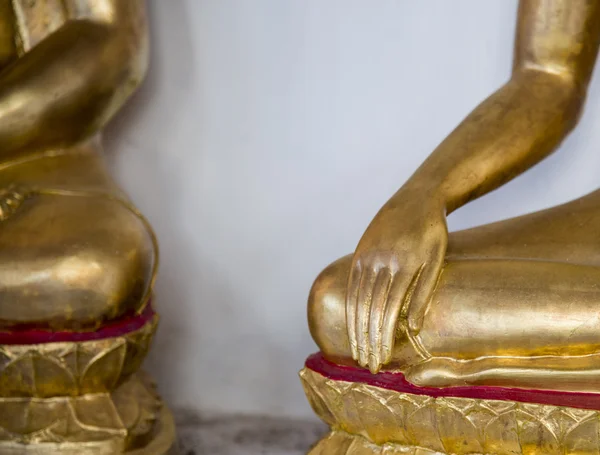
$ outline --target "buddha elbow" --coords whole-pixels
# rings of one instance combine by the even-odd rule
[[[102,99],[101,93],[108,94],[105,98],[109,101],[102,110],[99,123],[106,123],[122,106],[139,87],[143,81],[147,73],[149,65],[149,52],[147,43],[130,43],[115,37],[115,49],[109,54],[104,63],[104,76],[97,81],[98,93]],[[147,37],[139,37],[143,41],[147,41]]]

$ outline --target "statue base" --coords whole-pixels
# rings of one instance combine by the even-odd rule
[[[176,433],[173,418],[170,412],[166,406],[162,407],[159,419],[157,422],[150,441],[146,446],[132,451],[126,452],[126,455],[177,455],[178,453],[176,439]]]
[[[149,349],[158,321],[158,317],[149,306],[143,314],[127,317],[107,325],[94,332],[54,332],[35,330],[24,330],[0,333],[0,453],[10,455],[46,454],[69,455],[83,454],[98,455],[170,455],[175,453],[175,427],[170,413],[157,394],[152,380],[139,368]]]
[[[21,398],[0,399],[0,413],[3,423],[0,433],[0,453],[13,455],[38,454],[77,455],[81,454],[106,455],[124,454],[131,455],[171,455],[175,449],[175,427],[170,413],[155,392],[154,385],[145,374],[141,373],[133,376],[110,393],[92,393],[75,397]]]
[[[477,386],[440,389],[419,387],[408,383],[400,373],[385,372],[373,375],[366,370],[333,364],[318,354],[309,358],[300,375],[306,393],[314,412],[332,428],[332,432],[313,448],[309,455],[432,455],[451,454],[456,455],[479,454],[483,455],[576,454],[597,454],[600,450],[600,394],[547,391]]]
[[[175,440],[175,428],[172,417],[167,408],[164,408],[161,413],[162,414],[152,438],[146,446],[131,451],[123,452],[114,452],[112,447],[108,445],[103,445],[95,442],[89,443],[84,442],[76,443],[53,444],[49,443],[32,444],[24,446],[17,444],[8,445],[6,444],[0,444],[0,453],[8,455],[45,455],[49,454],[62,455],[80,455],[84,454],[97,455],[113,455],[121,453],[125,455],[178,455]]]

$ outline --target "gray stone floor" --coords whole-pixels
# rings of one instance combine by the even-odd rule
[[[180,444],[180,455],[305,455],[308,449],[324,435],[327,429],[323,424],[315,421],[304,421],[262,417],[240,416],[199,416],[194,413],[179,410],[176,414],[176,421]]]

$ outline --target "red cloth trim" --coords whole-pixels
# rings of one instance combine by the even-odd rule
[[[367,369],[338,365],[327,360],[320,352],[309,357],[306,362],[306,367],[330,379],[351,382],[358,382],[403,393],[436,397],[450,397],[521,402],[545,405],[561,406],[592,410],[600,410],[600,393],[573,392],[511,388],[492,386],[464,386],[440,388],[416,386],[408,382],[402,373],[383,372],[373,375]]]
[[[157,315],[149,303],[145,308],[142,313],[134,315],[127,316],[115,321],[112,321],[95,331],[83,332],[59,331],[57,332],[44,329],[31,329],[7,331],[0,331],[0,345],[24,345],[39,344],[57,342],[83,342],[118,337],[138,330],[151,321]]]

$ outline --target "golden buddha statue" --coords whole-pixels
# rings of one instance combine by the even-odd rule
[[[504,184],[551,153],[576,124],[581,113],[600,42],[600,2],[596,0],[520,0],[512,78],[483,102],[446,138],[372,220],[353,254],[337,260],[320,274],[311,290],[308,308],[310,331],[321,352],[309,359],[301,375],[312,406],[334,431],[310,453],[339,454],[445,453],[450,454],[588,454],[600,452],[600,383],[596,382],[600,368],[600,191],[544,211],[449,234],[446,225],[447,215],[472,200]]]
[[[0,454],[165,454],[173,449],[174,431],[170,415],[155,393],[151,380],[138,371],[156,328],[157,318],[149,304],[157,263],[157,244],[150,226],[108,175],[101,154],[101,131],[141,82],[148,64],[148,32],[144,0],[0,0],[0,245]]]

